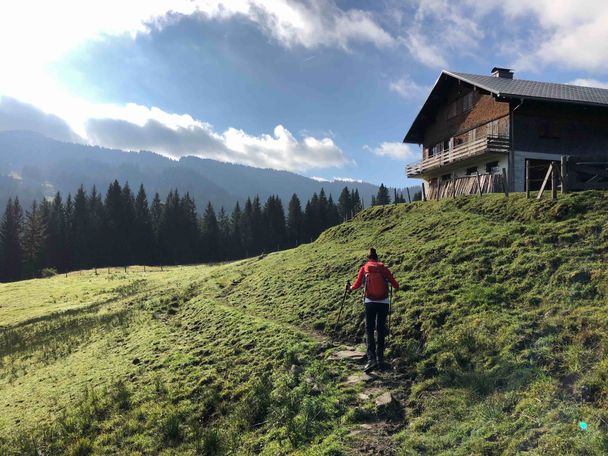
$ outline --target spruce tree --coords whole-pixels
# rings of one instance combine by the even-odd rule
[[[318,224],[317,233],[315,237],[325,230],[329,225],[328,215],[329,212],[328,201],[323,187],[319,193],[318,210]]]
[[[242,238],[242,244],[246,258],[254,254],[255,254],[254,242],[253,221],[253,204],[250,198],[248,198],[245,204],[244,209],[242,216],[240,220],[240,231]]]
[[[17,197],[15,200],[9,199],[4,214],[0,223],[0,280],[5,281],[13,281],[21,279],[22,274],[22,264],[23,256],[22,247],[23,213]]]
[[[304,236],[304,215],[301,208],[301,204],[298,196],[294,193],[291,198],[288,206],[287,225],[286,227],[288,243],[292,246],[296,246],[305,241]]]
[[[228,245],[229,247],[228,252],[229,250],[230,258],[233,259],[242,258],[245,254],[243,249],[241,228],[242,224],[242,219],[243,215],[238,201],[237,201],[231,215],[230,222],[230,240]]]
[[[129,265],[134,263],[134,247],[137,234],[135,228],[135,199],[128,183],[126,181],[122,190],[122,218],[120,221],[121,229],[121,233],[123,237],[123,246],[122,265],[124,266]]]
[[[266,244],[265,245],[265,249],[271,251],[279,248],[285,242],[285,217],[281,199],[277,196],[271,195],[268,199],[264,207],[265,235]]]
[[[51,202],[47,199],[43,199],[40,205],[40,212],[43,224],[45,228],[45,237],[43,242],[42,249],[41,268],[50,268],[55,266],[50,263],[49,253],[48,229],[51,218],[52,208]]]
[[[89,264],[96,268],[104,266],[104,256],[106,249],[106,241],[103,230],[104,222],[104,208],[102,198],[100,193],[98,193],[97,188],[93,186],[87,202],[88,208],[89,228],[87,234],[87,241],[89,245]]]
[[[358,189],[354,189],[351,193],[352,215],[353,216],[357,214],[363,210],[363,203],[360,197]]]
[[[338,201],[338,213],[341,221],[345,221],[353,217],[353,206],[350,192],[348,187],[344,187],[341,192]]]
[[[225,211],[223,206],[221,206],[217,218],[219,234],[219,240],[218,244],[219,248],[219,256],[220,260],[225,260],[230,259],[231,255],[229,248],[231,232],[230,220]]]
[[[150,210],[152,230],[153,234],[154,246],[152,253],[152,261],[156,264],[163,264],[162,251],[160,241],[160,230],[161,222],[163,215],[163,207],[158,192],[156,192],[151,205]]]
[[[122,188],[116,179],[108,188],[105,199],[104,208],[105,208],[104,233],[106,247],[105,262],[111,266],[124,265],[126,247],[125,245],[126,241],[123,230],[123,222],[124,214]]]
[[[89,232],[90,228],[89,219],[89,210],[86,193],[82,184],[77,191],[74,201],[74,208],[69,225],[71,229],[69,237],[73,246],[73,266],[77,269],[83,269],[89,265],[91,255],[89,249],[90,245],[89,238]]]
[[[137,195],[135,199],[134,216],[135,224],[134,224],[136,235],[133,249],[136,263],[150,264],[153,260],[154,244],[154,235],[151,216],[146,193],[143,184],[141,184]]]
[[[263,214],[259,195],[256,195],[252,202],[251,224],[252,232],[253,253],[256,254],[262,253],[267,242],[266,239],[266,234],[264,226]]]
[[[382,182],[379,188],[375,200],[375,204],[371,204],[374,205],[383,205],[390,204],[390,198],[389,193],[387,187],[382,184]]]
[[[69,271],[73,269],[73,255],[74,249],[72,235],[72,227],[74,208],[73,198],[69,192],[66,200],[64,214],[63,228],[62,241],[63,239],[62,251],[61,270],[65,271]]]
[[[38,206],[36,201],[34,201],[30,210],[26,212],[25,224],[23,230],[22,247],[23,251],[24,271],[26,277],[36,277],[42,268],[42,264],[44,247],[44,243],[46,236],[46,228],[43,221],[42,214]]]
[[[331,227],[337,225],[341,222],[340,217],[338,211],[337,205],[334,202],[331,193],[328,199],[328,227]]]
[[[198,245],[200,240],[199,229],[195,203],[188,191],[181,200],[179,210],[179,222],[176,235],[180,237],[179,244],[179,255],[180,262],[192,263],[201,259],[200,250]]]
[[[218,261],[220,252],[218,248],[219,238],[219,231],[218,222],[211,202],[209,202],[206,209],[203,217],[201,226],[204,249],[204,259],[207,261]]]
[[[62,198],[59,192],[57,192],[52,202],[48,221],[47,222],[47,233],[46,248],[48,260],[48,265],[60,271],[63,269],[63,254],[64,236],[65,232],[64,227],[65,223],[64,212],[64,207]]]

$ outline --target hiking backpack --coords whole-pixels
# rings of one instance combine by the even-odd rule
[[[388,286],[384,275],[380,267],[376,266],[366,267],[365,276],[365,296],[371,300],[385,300],[388,296]]]

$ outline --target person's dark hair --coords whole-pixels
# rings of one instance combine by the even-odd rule
[[[378,256],[375,248],[370,248],[369,253],[367,256],[367,258],[371,260],[378,261]]]

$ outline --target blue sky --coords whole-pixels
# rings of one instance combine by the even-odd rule
[[[604,1],[540,0],[533,3],[517,0],[457,1],[437,0],[408,1],[268,0],[140,1],[40,2],[25,0],[2,8],[0,19],[0,53],[4,58],[0,81],[0,129],[29,128],[62,139],[132,150],[149,149],[173,157],[193,155],[263,167],[284,169],[324,179],[345,178],[399,186],[416,184],[404,178],[404,165],[418,158],[418,148],[401,144],[402,138],[440,72],[444,68],[487,75],[494,65],[514,67],[516,77],[608,87],[608,6]]]

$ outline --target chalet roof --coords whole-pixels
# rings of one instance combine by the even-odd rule
[[[549,101],[557,101],[577,103],[588,105],[593,105],[608,106],[608,89],[573,85],[504,78],[490,76],[444,71],[444,73],[505,98],[531,98]]]
[[[591,106],[608,107],[608,89],[544,82],[515,79],[474,74],[454,72],[443,70],[432,90],[405,137],[404,142],[422,144],[424,124],[432,117],[432,113],[443,100],[441,93],[449,80],[456,80],[464,82],[490,93],[506,102],[510,99],[531,99],[541,101],[579,104]]]

